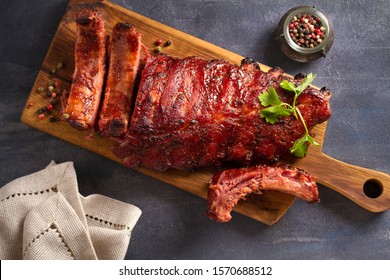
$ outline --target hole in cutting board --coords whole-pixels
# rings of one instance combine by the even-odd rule
[[[366,181],[363,186],[363,191],[366,196],[370,198],[377,198],[381,195],[383,191],[383,187],[380,181],[379,181],[375,179],[370,179]]]

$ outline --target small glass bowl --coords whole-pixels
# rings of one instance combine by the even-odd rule
[[[333,43],[334,38],[334,34],[333,27],[331,23],[324,14],[315,8],[315,6],[300,6],[291,9],[283,15],[278,25],[277,30],[277,35],[276,40],[284,54],[290,58],[296,61],[301,62],[310,62],[326,56],[330,49]],[[289,25],[294,16],[304,15],[303,14],[311,15],[319,18],[326,31],[324,38],[321,43],[314,47],[310,48],[302,47],[295,43],[291,37],[289,29]]]

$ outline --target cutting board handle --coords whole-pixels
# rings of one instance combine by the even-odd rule
[[[330,188],[338,192],[356,203],[367,210],[374,212],[382,212],[388,210],[390,207],[390,175],[385,173],[349,164],[333,158],[321,152],[320,155],[316,153],[307,156],[312,157],[317,157],[312,159],[312,163],[316,164],[316,170],[322,170],[321,174],[317,176],[317,180],[320,184]],[[305,170],[310,171],[310,167],[305,165]]]

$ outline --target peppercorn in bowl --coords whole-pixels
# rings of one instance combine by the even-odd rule
[[[287,56],[296,61],[303,62],[310,62],[327,55],[333,43],[334,34],[331,22],[328,19],[324,14],[312,6],[301,6],[289,10],[282,18],[279,23],[277,30],[277,37],[276,39],[281,49]]]

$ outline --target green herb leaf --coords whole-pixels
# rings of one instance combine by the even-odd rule
[[[289,91],[291,91],[295,93],[296,95],[296,97],[302,93],[314,80],[317,75],[315,74],[309,73],[302,81],[300,85],[296,87],[293,82],[288,82],[287,80],[283,80],[280,84],[280,87]]]
[[[296,156],[301,158],[305,156],[307,152],[308,148],[308,143],[310,143],[317,146],[320,144],[316,142],[315,141],[309,134],[305,134],[304,136],[297,140],[294,144],[290,149],[290,152]]]
[[[273,124],[278,121],[281,117],[285,116],[289,116],[292,112],[291,105],[290,105],[286,103],[282,103],[279,98],[275,89],[276,88],[270,87],[269,92],[265,91],[263,91],[263,93],[259,95],[259,100],[263,106],[268,108],[266,108],[260,110],[260,116],[266,120],[269,123]]]
[[[271,106],[264,109],[260,110],[260,115],[261,117],[266,119],[267,122],[273,124],[278,121],[281,117],[288,116],[291,114],[292,110],[290,108],[282,107],[284,106],[283,103],[279,105],[277,105]]]
[[[296,90],[296,88],[294,84],[295,83],[289,82],[286,80],[284,80],[280,83],[280,87],[289,91],[295,92]]]
[[[302,93],[314,80],[317,75],[316,74],[314,75],[311,73],[310,73],[307,75],[306,76],[298,87],[296,87],[296,91],[299,92],[298,94]]]
[[[308,147],[306,143],[306,135],[296,141],[292,147],[290,148],[290,152],[296,156],[301,158],[305,156],[307,152]]]
[[[266,107],[272,105],[279,105],[283,102],[281,102],[274,87],[270,87],[269,90],[269,92],[265,91],[263,91],[263,93],[259,95],[259,100],[264,107]]]

